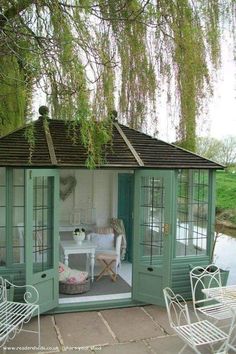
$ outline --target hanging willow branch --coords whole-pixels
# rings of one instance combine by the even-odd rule
[[[223,29],[228,25],[235,31],[235,1],[231,0],[168,0],[98,0],[60,0],[0,0],[0,93],[1,97],[0,112],[0,130],[2,134],[22,125],[29,114],[33,95],[37,91],[45,94],[53,118],[79,122],[81,126],[82,139],[89,153],[88,165],[93,166],[99,163],[102,146],[111,139],[110,125],[106,123],[110,112],[116,108],[119,112],[120,119],[132,127],[142,130],[147,120],[157,126],[157,97],[163,89],[162,83],[167,82],[167,94],[170,106],[177,102],[178,120],[177,137],[181,145],[191,150],[195,149],[196,128],[201,105],[211,91],[211,70],[218,67],[220,63],[220,42]],[[98,129],[101,133],[95,134],[96,120]]]

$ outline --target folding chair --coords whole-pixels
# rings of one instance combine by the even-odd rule
[[[119,235],[116,240],[116,246],[114,250],[108,250],[98,254],[95,258],[100,262],[103,267],[102,271],[100,273],[97,278],[97,281],[100,280],[103,275],[108,274],[109,274],[112,280],[116,281],[118,271],[118,267],[119,267],[121,262],[120,257],[121,244],[122,240],[122,235]],[[115,272],[113,269],[114,265],[115,267]]]
[[[229,319],[233,317],[233,313],[232,312],[227,304],[217,302],[211,298],[204,295],[202,291],[204,289],[208,289],[213,287],[217,287],[222,288],[221,278],[220,274],[220,270],[215,264],[211,264],[206,267],[198,266],[194,267],[190,272],[190,281],[191,285],[192,297],[194,311],[198,319],[200,320],[199,313],[210,317],[217,321],[222,320]]]
[[[229,336],[221,330],[207,320],[199,321],[192,323],[191,324],[188,308],[186,303],[182,296],[178,294],[175,295],[170,288],[164,288],[163,291],[170,325],[176,333],[185,343],[185,344],[179,352],[179,354],[183,352],[186,347],[189,346],[198,354],[202,353],[198,350],[199,346],[208,345],[211,347],[212,352],[220,354],[227,353],[227,349]],[[219,343],[219,347],[217,351],[214,351],[214,346]]]

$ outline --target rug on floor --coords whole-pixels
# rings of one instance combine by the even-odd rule
[[[125,293],[131,292],[131,288],[129,284],[122,278],[118,275],[117,278],[116,282],[113,282],[110,277],[111,276],[103,276],[100,280],[96,281],[96,276],[93,283],[92,281],[90,284],[90,290],[85,293],[80,294],[70,295],[60,294],[60,298],[62,298],[74,296],[78,297],[81,296],[91,296],[116,294]]]

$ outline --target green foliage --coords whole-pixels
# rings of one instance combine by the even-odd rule
[[[220,45],[219,41],[221,33],[220,32],[220,14],[223,10],[228,11],[227,3],[223,8],[222,3],[217,0],[213,0],[211,1],[204,1],[200,4],[206,28],[206,39],[209,45],[211,60],[215,67],[219,66],[220,56]],[[231,2],[228,2],[228,6],[229,4]]]
[[[230,173],[234,173],[232,174],[236,173],[236,164],[235,163],[227,167],[226,171]]]
[[[197,137],[196,142],[196,151],[199,155],[215,161],[217,161],[220,163],[219,159],[218,159],[220,147],[221,142],[218,139],[210,137]]]
[[[218,211],[223,210],[232,209],[236,209],[236,174],[224,172],[217,172],[216,177],[217,197],[216,204]]]
[[[223,220],[232,224],[236,224],[236,202],[235,204],[236,198],[236,174],[228,172],[217,172],[216,176],[217,196],[216,205],[217,217],[219,221]]]
[[[32,156],[34,151],[35,145],[35,129],[33,123],[29,124],[28,124],[25,130],[25,137],[27,140],[29,144],[29,157],[28,161],[30,165],[32,162]]]
[[[27,97],[27,94],[23,79],[23,75],[14,56],[0,56],[0,96],[1,100],[0,109],[0,135],[3,135],[16,128],[20,126],[24,123]]]
[[[176,80],[177,94],[179,95],[180,113],[180,117],[178,129],[178,138],[180,146],[195,152],[196,125],[196,121],[202,99],[206,93],[206,88],[209,82],[206,54],[206,48],[204,36],[204,32],[201,26],[201,11],[199,7],[198,12],[188,0],[178,0],[180,1],[161,2],[161,13],[168,13],[169,21],[169,26],[168,31],[173,39],[171,44],[170,57],[162,63],[167,68],[175,67],[177,71],[176,74]],[[170,89],[169,96],[171,96],[173,89],[170,84]],[[171,74],[169,80],[173,79]],[[172,57],[172,64],[170,59]]]
[[[79,117],[81,122],[81,129],[80,129],[82,141],[88,152],[87,165],[88,168],[92,169],[106,162],[104,154],[104,146],[108,145],[111,141],[112,122],[111,118],[109,119],[98,122],[94,118],[84,120]]]
[[[234,136],[227,136],[223,138],[225,139],[220,140],[215,138],[207,137],[198,137],[197,140],[196,152],[200,155],[215,161],[226,166],[230,166],[236,162],[236,137]]]
[[[179,107],[178,139],[183,147],[195,151],[197,119],[203,99],[207,98],[211,91],[209,63],[215,68],[219,65],[220,51],[220,41],[222,24],[228,23],[234,28],[235,0],[214,0],[198,1],[180,0],[161,1],[123,0],[84,0],[64,1],[50,0],[42,1],[28,0],[0,1],[1,10],[0,17],[0,91],[3,98],[0,108],[0,132],[4,133],[21,124],[29,111],[32,97],[36,89],[46,92],[47,101],[50,105],[52,117],[72,121],[82,121],[82,136],[88,134],[87,139],[83,138],[84,143],[91,155],[88,165],[93,166],[102,150],[100,145],[107,142],[107,135],[111,136],[110,124],[106,123],[110,112],[116,107],[120,118],[134,128],[142,129],[147,120],[152,119],[153,125],[157,123],[156,106],[156,99],[165,81],[168,86],[167,96],[170,107],[177,100]],[[94,120],[98,121],[100,134],[96,134]],[[76,140],[75,134],[76,128],[71,137]]]
[[[120,73],[121,81],[119,93],[119,111],[130,126],[137,129],[141,129],[148,111],[148,103],[155,108],[156,78],[153,59],[150,55],[148,47],[149,43],[148,34],[148,27],[146,21],[148,16],[146,12],[142,10],[142,6],[140,0],[131,0],[123,6],[122,1],[111,0],[109,1],[100,1],[101,11],[104,18],[111,18],[111,28],[114,38],[116,46],[113,50],[113,52],[117,51],[117,54],[120,61]]]

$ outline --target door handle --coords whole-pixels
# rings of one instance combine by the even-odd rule
[[[147,270],[149,271],[153,271],[153,268],[152,267],[148,267]]]
[[[166,223],[165,223],[163,227],[163,232],[165,236],[169,236],[168,235],[170,231],[170,225]]]

